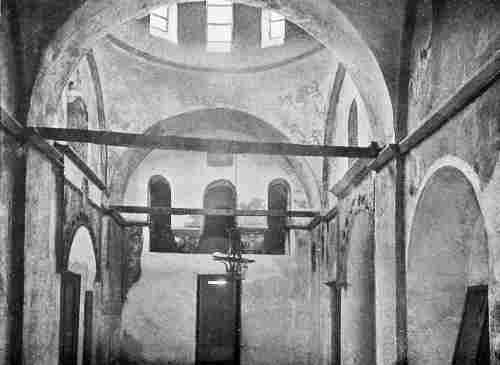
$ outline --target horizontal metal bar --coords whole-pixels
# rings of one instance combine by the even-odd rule
[[[436,132],[445,124],[457,114],[469,105],[500,77],[500,51],[496,51],[496,53],[486,62],[451,96],[436,108],[421,122],[420,126],[410,132],[406,138],[402,140],[399,145],[400,153],[405,154]]]
[[[160,207],[132,206],[116,205],[111,205],[108,209],[123,213],[148,214],[159,214],[182,215],[208,215],[231,216],[261,216],[284,217],[297,217],[314,218],[320,215],[318,211],[294,211],[272,210],[249,210],[227,209],[210,209],[182,208]]]
[[[254,142],[218,139],[210,139],[174,136],[164,136],[124,133],[119,132],[61,128],[36,127],[31,129],[32,133],[37,133],[44,138],[53,140],[71,142],[90,143],[102,145],[161,149],[236,154],[254,154],[277,155],[304,156],[332,157],[367,158],[376,158],[380,149],[377,144],[373,143],[367,147],[334,146],[309,145],[272,142]]]
[[[104,183],[94,172],[87,164],[86,162],[81,159],[73,149],[69,146],[56,143],[55,148],[65,155],[79,168],[84,175],[102,191],[108,195],[107,187]]]
[[[55,148],[42,138],[39,135],[30,133],[13,117],[5,110],[0,107],[0,126],[17,140],[22,143],[28,143],[41,153],[53,163],[57,166],[61,168],[63,167],[63,157]]]

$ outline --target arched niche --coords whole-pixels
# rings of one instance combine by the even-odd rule
[[[68,287],[65,281],[67,277],[63,275],[63,301],[61,305],[67,308],[63,308],[63,313],[71,312],[71,310],[78,310],[78,323],[77,328],[72,328],[77,334],[76,356],[78,365],[83,365],[88,364],[92,356],[92,337],[93,330],[92,326],[94,294],[94,284],[96,276],[96,259],[94,253],[93,237],[88,228],[82,225],[75,232],[72,241],[68,261],[68,271],[79,276],[80,286],[80,292],[75,294],[79,300],[72,302],[78,304],[78,308],[68,308],[68,303],[65,299],[67,295],[66,291]],[[64,328],[64,322],[61,327]]]
[[[268,216],[267,219],[268,229],[265,234],[264,241],[264,249],[266,254],[284,254],[287,236],[286,226],[287,224],[287,217],[276,217]],[[290,209],[291,196],[289,183],[283,179],[276,179],[271,181],[268,187],[268,210],[281,210],[285,211]]]
[[[176,252],[176,247],[174,237],[171,228],[171,214],[159,213],[157,214],[151,214],[149,219],[150,227],[150,252]],[[150,207],[171,207],[172,195],[171,186],[167,179],[159,175],[154,175],[149,179],[148,186],[148,202]]]
[[[341,329],[340,333],[341,341],[341,363],[347,365],[375,364],[376,360],[375,334],[375,291],[374,268],[374,251],[373,220],[370,212],[365,210],[359,210],[352,219],[347,238],[345,278],[346,282],[342,291],[341,308]]]
[[[198,249],[199,252],[203,252],[226,251],[227,247],[227,240],[229,237],[229,230],[236,227],[236,221],[234,216],[224,216],[206,215],[203,224],[202,232]],[[206,209],[236,209],[237,199],[236,187],[230,181],[222,179],[210,183],[206,188],[203,195],[203,207]]]
[[[462,171],[455,167],[446,165],[438,168],[425,180],[425,185],[421,188],[412,222],[407,253],[408,337],[408,352],[409,364],[425,364],[434,365],[452,362],[454,352],[464,309],[467,287],[488,284],[488,247],[485,223],[475,191],[475,187]]]

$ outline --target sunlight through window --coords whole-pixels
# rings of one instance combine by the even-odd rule
[[[233,27],[233,10],[232,1],[224,0],[207,0],[207,52],[216,52],[223,53],[230,52],[231,48]]]
[[[149,18],[149,31],[151,35],[168,40],[174,43],[178,44],[177,25],[177,4],[174,4],[170,6],[164,6],[151,11]]]
[[[262,9],[261,27],[262,31],[261,38],[261,44],[262,48],[264,48],[283,45],[285,40],[285,24],[286,24],[284,16],[276,12],[266,9]]]

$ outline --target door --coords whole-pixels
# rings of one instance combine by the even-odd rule
[[[68,271],[61,274],[61,306],[60,329],[60,365],[77,365],[78,351],[79,316],[80,300],[80,293],[81,279],[80,275]]]
[[[92,349],[92,339],[93,317],[93,291],[85,291],[84,314],[84,327],[83,350],[83,365],[91,365]]]
[[[237,280],[232,280],[226,275],[198,275],[197,310],[196,355],[196,365],[235,365],[239,364],[240,305],[241,287],[241,281]]]
[[[488,365],[490,361],[489,336],[488,305],[488,287],[484,285],[475,286],[469,287],[467,291],[463,315],[459,332],[452,364],[455,365]]]

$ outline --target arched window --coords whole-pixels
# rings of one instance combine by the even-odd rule
[[[227,248],[227,240],[229,237],[229,230],[236,227],[235,216],[224,216],[206,215],[205,218],[198,251],[203,252],[225,251]],[[205,191],[204,196],[203,205],[205,209],[236,209],[236,189],[232,183],[226,180],[218,180],[208,185]]]
[[[356,147],[359,145],[358,134],[358,110],[356,100],[353,101],[350,107],[348,121],[348,145],[351,146]],[[349,168],[356,159],[350,158],[349,161]]]
[[[264,244],[266,253],[271,254],[285,254],[285,244],[287,236],[286,224],[287,222],[287,217],[275,217],[269,216],[267,219],[268,229],[265,235]],[[288,182],[282,179],[276,179],[269,184],[268,191],[268,210],[281,210],[285,211],[289,209],[290,189]]]
[[[159,213],[161,214],[150,214],[150,252],[176,252],[177,250],[173,234],[171,228],[171,214]],[[171,207],[171,190],[170,185],[166,179],[162,176],[156,175],[150,178],[148,186],[149,200],[149,205],[152,207]]]

